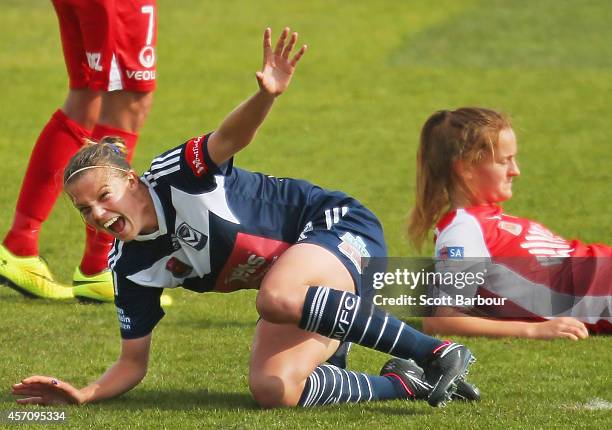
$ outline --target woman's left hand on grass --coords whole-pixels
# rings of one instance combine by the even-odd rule
[[[18,398],[16,403],[25,404],[48,405],[65,404],[79,404],[83,403],[83,396],[81,392],[70,384],[52,377],[44,376],[31,376],[12,386],[12,394],[16,396],[26,396],[23,398]]]

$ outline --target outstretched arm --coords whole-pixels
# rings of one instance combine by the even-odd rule
[[[303,45],[291,59],[290,54],[298,39],[298,34],[294,32],[289,37],[290,29],[286,27],[281,34],[273,51],[271,44],[271,31],[269,27],[264,31],[263,46],[263,66],[261,71],[255,72],[259,87],[259,91],[235,108],[223,121],[217,130],[213,132],[208,141],[208,150],[211,158],[218,166],[226,161],[250,143],[271,108],[275,98],[285,91],[290,82],[298,62],[306,50],[307,46]]]
[[[539,339],[568,338],[574,340],[588,338],[588,331],[583,323],[573,317],[563,317],[541,322],[532,322],[501,320],[471,316],[462,313],[451,307],[438,307],[433,317],[426,317],[423,321],[423,330],[427,333],[433,335],[453,335],[499,337],[519,337]]]
[[[25,397],[17,399],[17,403],[46,405],[61,404],[85,404],[115,397],[135,387],[146,376],[151,339],[151,334],[141,338],[122,341],[121,355],[115,364],[111,367],[95,382],[81,389],[77,389],[70,384],[52,377],[44,376],[34,376],[27,378],[12,386],[12,395]]]

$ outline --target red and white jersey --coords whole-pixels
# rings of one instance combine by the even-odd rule
[[[478,288],[477,295],[508,298],[503,306],[483,306],[473,311],[488,316],[539,320],[559,316],[572,316],[584,322],[591,331],[612,333],[612,247],[600,244],[584,244],[577,240],[569,241],[553,233],[542,225],[534,221],[505,214],[498,205],[484,205],[454,210],[446,214],[435,227],[435,252],[438,259],[463,260],[467,265],[486,262],[486,283]]]

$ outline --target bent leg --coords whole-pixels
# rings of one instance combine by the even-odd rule
[[[404,398],[413,398],[413,392],[405,388],[405,384],[392,376],[377,376],[345,370],[329,364],[323,364],[337,349],[339,341],[328,337],[329,333],[314,333],[305,331],[295,326],[303,319],[302,313],[311,307],[304,301],[313,285],[327,285],[326,289],[345,298],[361,299],[354,294],[355,286],[349,271],[335,255],[326,249],[314,244],[297,244],[282,254],[263,280],[257,300],[258,310],[263,319],[259,322],[254,343],[250,372],[250,385],[254,398],[262,407],[301,406],[314,406],[328,404]],[[342,320],[343,316],[329,306],[325,311],[332,318]]]
[[[412,392],[406,390],[400,381],[392,376],[377,376],[345,370],[329,364],[321,364],[330,357],[340,342],[312,333],[308,333],[293,326],[274,324],[261,320],[258,324],[252,350],[249,377],[249,386],[255,400],[263,408],[294,406],[316,406],[335,403],[352,403],[365,401],[407,398],[411,398]]]
[[[406,359],[413,358],[422,366],[431,355],[433,351],[443,345],[442,341],[424,334],[406,324],[370,302],[359,297],[354,292],[354,283],[347,269],[333,253],[319,246],[307,243],[294,245],[281,255],[263,280],[257,299],[257,309],[264,320],[275,323],[297,325],[302,329],[335,339],[351,342]]]
[[[294,326],[274,324],[261,319],[258,323],[253,343],[249,375],[249,386],[255,400],[262,407],[267,408],[297,405],[308,377],[318,365],[328,359],[338,347],[339,342],[324,337],[316,334],[306,332]]]

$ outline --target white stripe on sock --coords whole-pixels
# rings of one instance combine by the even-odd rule
[[[399,328],[398,333],[395,339],[393,344],[388,352],[390,354],[394,349],[398,341],[403,329],[404,325],[405,325],[404,322],[401,322],[401,324]]]
[[[317,289],[314,296],[312,301],[308,318],[307,322],[305,326],[305,330],[310,331],[313,319],[313,316],[315,312],[315,308],[317,300],[322,291],[321,287],[317,287]]]
[[[362,341],[366,333],[371,321],[372,317],[370,316],[367,321],[366,325],[360,338],[357,344],[361,344]]]
[[[321,304],[318,310],[318,313],[316,319],[316,324],[312,331],[316,332],[319,328],[320,322],[321,322],[324,310],[325,310],[329,295],[330,290],[327,288],[322,287],[324,292],[323,296],[321,300]]]
[[[388,315],[386,315],[384,321],[384,322],[378,337],[375,343],[372,347],[374,349],[376,349],[381,338],[384,333],[386,326],[388,322]]]

